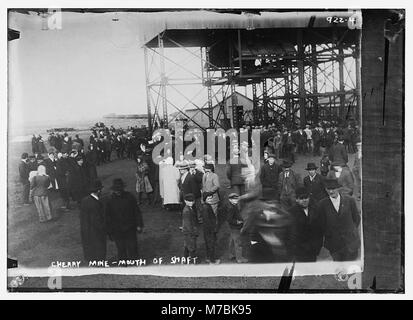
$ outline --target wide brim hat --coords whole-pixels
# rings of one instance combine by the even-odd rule
[[[189,167],[191,168],[195,168],[196,166],[196,165],[195,161],[189,161]]]
[[[292,162],[288,160],[283,160],[281,166],[285,168],[290,168],[292,166]]]
[[[180,170],[189,169],[190,167],[188,163],[189,162],[183,161],[177,165],[177,168]]]
[[[331,166],[335,167],[333,166],[340,166],[342,167],[346,165],[344,162],[345,161],[339,160],[335,160],[337,161],[333,161],[331,165]]]
[[[318,167],[314,164],[316,163],[307,163],[307,168],[306,166],[305,170],[316,170]]]
[[[342,187],[342,186],[338,181],[337,179],[326,179],[324,182],[324,186],[326,189],[330,189],[330,190],[334,189],[338,189]]]
[[[111,188],[113,191],[123,191],[126,185],[122,179],[121,178],[117,178],[115,180],[114,178]]]
[[[276,155],[272,153],[268,153],[268,158],[272,158],[276,159]]]

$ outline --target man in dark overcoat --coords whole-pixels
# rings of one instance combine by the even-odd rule
[[[318,167],[313,163],[308,163],[306,168],[308,175],[303,179],[303,183],[309,194],[311,204],[314,206],[323,198],[327,197],[327,193],[324,187],[324,178],[319,174],[317,172]]]
[[[85,261],[91,261],[106,260],[106,235],[107,237],[104,215],[104,208],[100,198],[101,192],[103,186],[100,180],[96,180],[91,185],[89,189],[89,195],[82,199],[80,207],[80,219],[81,239]]]
[[[349,196],[344,195],[339,192],[341,186],[336,179],[325,179],[325,187],[329,197],[322,199],[318,204],[317,209],[317,214],[322,233],[324,237],[324,247],[328,250],[335,261],[347,261],[356,260],[358,256],[358,252],[360,248],[360,233],[359,226],[361,219],[359,211],[357,207],[355,199]]]
[[[134,195],[124,190],[125,185],[122,179],[118,178],[114,179],[112,187],[113,192],[107,203],[105,212],[107,232],[111,240],[115,241],[118,253],[118,259],[121,260],[131,259],[133,260],[138,258],[138,251],[137,232],[142,232],[143,228],[143,221],[141,212],[137,204],[137,201]]]
[[[275,162],[276,156],[273,154],[269,154],[268,157],[268,162],[263,165],[261,169],[260,175],[260,179],[262,186],[263,189],[268,189],[274,192],[275,198],[275,199],[279,199],[280,195],[280,191],[278,188],[278,182],[279,176],[282,171],[281,167]]]
[[[28,159],[29,157],[27,153],[23,153],[21,157],[21,161],[19,163],[19,168],[18,166],[19,172],[19,178],[20,182],[22,185],[23,189],[22,193],[23,199],[23,205],[29,205],[30,184],[29,180],[30,168],[28,163]]]
[[[298,262],[315,262],[322,246],[322,235],[318,219],[317,218],[315,208],[310,201],[310,195],[305,187],[299,187],[296,191],[296,204],[289,209],[291,216],[290,238],[293,258]]]

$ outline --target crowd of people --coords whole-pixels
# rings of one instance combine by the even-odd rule
[[[81,236],[85,261],[106,260],[106,237],[115,241],[118,251],[118,259],[136,259],[138,255],[136,231],[141,232],[143,228],[141,208],[145,201],[152,206],[160,205],[167,210],[180,210],[182,220],[180,230],[183,236],[183,253],[186,258],[193,258],[200,261],[198,237],[202,233],[206,251],[205,262],[219,264],[223,248],[217,248],[217,236],[226,224],[230,232],[228,239],[231,258],[239,263],[269,261],[315,261],[322,247],[328,249],[333,259],[339,261],[357,259],[360,247],[359,229],[360,217],[356,202],[360,198],[361,166],[361,149],[360,134],[356,125],[342,127],[326,122],[293,130],[284,126],[254,127],[261,130],[261,135],[263,162],[258,165],[251,161],[249,144],[232,144],[230,149],[236,161],[225,166],[226,177],[218,176],[214,155],[207,154],[201,159],[189,160],[182,155],[178,160],[169,155],[160,160],[159,165],[154,163],[151,153],[155,143],[145,130],[114,128],[98,124],[92,129],[87,149],[77,134],[73,140],[66,134],[50,134],[48,158],[43,160],[42,149],[33,149],[33,155],[23,154],[19,167],[20,179],[23,186],[23,202],[25,206],[34,201],[41,223],[53,219],[52,210],[48,196],[54,192],[60,194],[64,205],[62,209],[67,211],[72,209],[71,200],[79,207],[81,220]],[[136,161],[136,194],[126,191],[124,181],[119,178],[114,179],[110,199],[101,200],[102,184],[97,175],[97,166],[111,161],[114,151],[118,160],[128,159]],[[305,169],[309,174],[302,179],[292,168],[297,156],[320,157],[319,165],[310,161]],[[350,170],[348,153],[356,153],[353,170]],[[219,182],[226,178],[230,183],[227,191]]]

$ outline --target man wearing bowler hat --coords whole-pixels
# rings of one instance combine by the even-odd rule
[[[122,179],[118,178],[113,180],[113,184],[111,188],[113,192],[106,206],[106,221],[107,229],[110,239],[115,241],[117,247],[119,260],[124,260],[129,259],[133,260],[138,258],[138,251],[137,236],[136,232],[142,232],[143,228],[143,221],[141,213],[134,195],[124,190],[125,185]]]
[[[324,186],[323,181],[323,177],[319,174],[317,172],[318,167],[313,163],[308,163],[305,169],[308,173],[308,176],[304,177],[303,182],[304,186],[309,194],[310,198],[311,205],[316,205],[319,201],[327,196]]]
[[[325,179],[325,188],[329,196],[321,200],[318,204],[316,209],[321,232],[324,238],[324,247],[328,250],[335,261],[347,261],[356,260],[358,256],[358,251],[360,247],[360,236],[359,225],[361,220],[359,211],[354,198],[344,195],[339,192],[341,186],[336,179]]]
[[[279,199],[280,195],[280,191],[278,188],[278,182],[279,176],[282,171],[281,167],[275,162],[276,157],[275,154],[268,154],[268,162],[263,165],[261,169],[260,178],[261,183],[263,189],[268,189],[274,192],[275,198],[275,199]]]
[[[288,208],[295,204],[295,191],[298,187],[300,183],[300,180],[297,174],[291,169],[292,163],[288,160],[283,160],[282,165],[283,171],[279,174],[278,183],[278,188],[280,191],[280,200],[281,204]]]
[[[103,186],[100,180],[96,180],[89,186],[89,195],[83,198],[80,205],[80,219],[81,239],[85,261],[89,261],[106,260],[106,228],[104,218],[104,208],[100,198],[101,192]]]

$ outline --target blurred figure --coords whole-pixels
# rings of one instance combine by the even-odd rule
[[[107,231],[111,240],[115,242],[118,253],[118,260],[133,260],[138,258],[138,249],[137,236],[136,232],[142,232],[143,228],[143,221],[141,212],[137,204],[136,198],[130,193],[124,190],[125,185],[122,179],[118,178],[113,180],[112,189],[112,194],[106,205],[105,211]]]
[[[290,228],[290,215],[278,201],[274,199],[274,194],[267,189],[263,189],[260,197],[251,198],[243,207],[241,214],[244,218],[244,223],[241,231],[241,235],[247,237],[249,241],[249,245],[247,249],[247,257],[250,262],[282,262],[291,261]]]

